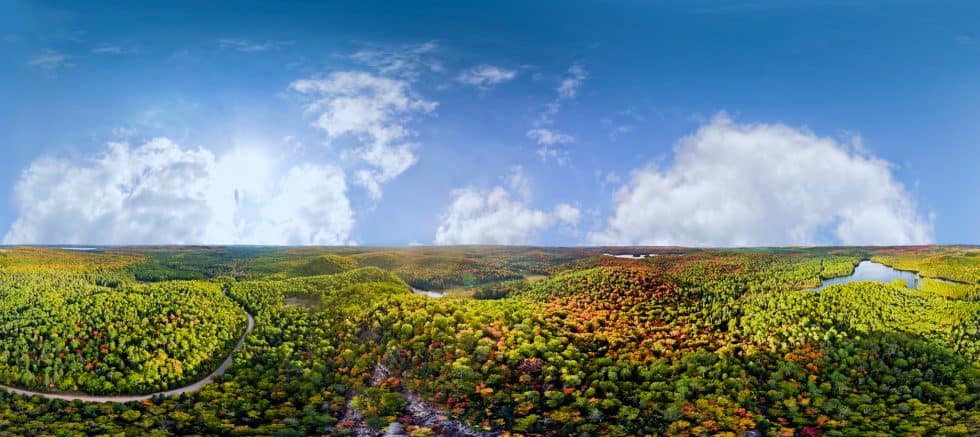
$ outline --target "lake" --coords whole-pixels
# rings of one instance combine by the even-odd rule
[[[869,261],[861,261],[856,267],[853,274],[847,276],[828,279],[824,280],[818,290],[822,289],[829,286],[858,281],[875,281],[887,283],[897,279],[902,279],[907,283],[909,288],[917,289],[922,278],[918,273],[898,270],[880,263]]]
[[[412,287],[412,291],[418,294],[422,294],[433,298],[440,298],[444,297],[444,294],[439,292],[424,290],[419,289]]]
[[[613,257],[627,259],[640,259],[657,256],[659,254],[621,254],[619,255],[607,253],[603,253],[604,256],[608,256]]]

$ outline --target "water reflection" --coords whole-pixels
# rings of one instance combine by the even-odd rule
[[[424,290],[419,289],[412,287],[412,291],[418,294],[422,294],[433,298],[440,298],[444,297],[444,294],[439,292]]]

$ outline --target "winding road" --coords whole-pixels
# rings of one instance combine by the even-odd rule
[[[211,383],[217,377],[223,374],[233,362],[234,354],[242,348],[247,337],[252,331],[254,327],[254,317],[246,311],[248,325],[245,332],[227,358],[212,372],[204,378],[186,386],[166,391],[140,395],[97,396],[93,395],[61,393],[39,392],[0,385],[0,389],[16,394],[23,395],[39,396],[47,399],[76,400],[89,402],[112,403],[122,403],[149,400],[155,397],[172,397],[187,393],[194,392]]]

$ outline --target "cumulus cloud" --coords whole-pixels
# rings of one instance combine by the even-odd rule
[[[487,89],[499,84],[513,80],[517,74],[517,70],[506,69],[487,64],[483,64],[467,70],[460,74],[457,80],[462,83],[478,87],[482,89]]]
[[[566,203],[560,203],[554,209],[554,215],[559,222],[572,226],[577,225],[581,217],[581,210]]]
[[[220,244],[243,243],[283,244],[346,244],[354,220],[347,198],[344,173],[337,167],[308,165],[290,168],[281,176],[270,163],[275,160],[255,151],[236,151],[220,156],[205,148],[184,148],[164,137],[133,147],[125,143],[110,143],[99,155],[75,161],[49,156],[39,158],[23,171],[15,187],[15,201],[18,217],[4,237],[4,244]]]
[[[436,231],[435,244],[517,244],[526,242],[530,235],[551,226],[551,218],[547,213],[530,208],[522,202],[511,200],[508,192],[503,188],[498,186],[486,193],[472,188],[464,188],[453,191],[453,201],[444,217],[443,222]]]
[[[933,238],[932,220],[919,214],[913,201],[901,183],[895,180],[890,163],[835,140],[781,124],[737,124],[724,114],[719,114],[709,123],[676,144],[673,163],[662,169],[652,166],[634,171],[628,183],[619,189],[614,198],[614,211],[603,230],[590,234],[590,242],[600,244],[683,245],[698,246],[801,245],[834,243],[853,244],[906,244],[931,242]]]
[[[380,76],[365,72],[345,71],[334,73],[324,78],[313,78],[294,81],[289,88],[310,98],[305,111],[314,117],[312,126],[323,131],[331,141],[346,137],[354,137],[361,145],[348,151],[347,155],[358,159],[368,166],[355,172],[355,182],[366,187],[373,198],[380,198],[382,184],[396,177],[413,165],[418,159],[414,152],[417,145],[409,140],[416,134],[405,126],[417,116],[434,112],[439,103],[421,98],[413,92],[409,82],[405,80]]]
[[[552,211],[537,210],[529,205],[531,195],[527,179],[520,167],[514,167],[508,179],[509,190],[497,185],[488,191],[483,191],[470,187],[458,189],[452,192],[453,200],[443,217],[443,221],[436,231],[435,243],[443,245],[452,244],[525,244],[537,234],[559,223],[575,227],[581,214],[578,208],[563,203],[556,205]],[[512,199],[512,192],[518,192],[520,199]]]
[[[344,173],[335,167],[319,165],[304,164],[289,169],[279,183],[279,189],[262,208],[262,214],[254,234],[256,240],[269,244],[313,245],[327,245],[346,244],[354,221],[345,190],[346,186]]]

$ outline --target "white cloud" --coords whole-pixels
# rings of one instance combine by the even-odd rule
[[[71,65],[69,61],[71,57],[65,54],[49,49],[44,52],[28,60],[27,65],[31,67],[36,68],[47,74],[52,74],[60,69]]]
[[[277,50],[285,46],[292,45],[293,41],[273,41],[255,42],[245,39],[239,39],[228,38],[224,39],[220,39],[218,42],[220,48],[234,50],[247,53],[254,53],[272,50]]]
[[[344,173],[335,167],[304,164],[292,168],[282,177],[279,190],[262,208],[262,218],[254,234],[256,240],[270,244],[308,245],[327,245],[346,244],[354,221],[347,196]]]
[[[452,192],[453,200],[436,232],[435,243],[443,245],[452,244],[526,244],[537,234],[551,227],[559,222],[569,226],[576,226],[581,213],[578,209],[567,204],[559,204],[550,212],[535,209],[528,204],[531,196],[528,181],[520,167],[514,167],[508,179],[511,190],[520,193],[521,199],[512,199],[512,194],[505,188],[497,186],[488,191],[483,191],[470,187],[458,189]]]
[[[561,222],[568,225],[577,225],[581,217],[581,213],[580,209],[564,203],[560,203],[554,209],[554,216]]]
[[[511,173],[508,178],[508,184],[512,190],[518,193],[524,201],[530,201],[531,197],[530,181],[523,171],[523,167],[518,165],[511,168]]]
[[[602,182],[603,186],[619,184],[622,180],[620,176],[614,171],[610,171],[610,172],[606,174]]]
[[[566,72],[556,90],[557,96],[555,100],[547,104],[544,111],[540,115],[534,126],[548,125],[553,123],[555,117],[561,109],[563,103],[576,97],[578,93],[588,75],[582,66],[578,64],[573,64]]]
[[[165,138],[158,138],[135,147],[122,143],[109,143],[101,154],[77,162],[50,156],[38,158],[21,174],[14,191],[18,217],[4,237],[4,244],[219,244],[242,243],[287,244],[346,244],[354,221],[347,197],[344,173],[336,167],[305,165],[288,169],[283,175],[278,174],[272,158],[258,151],[237,150],[218,157],[206,148],[183,148]]]
[[[457,79],[461,83],[478,87],[483,89],[487,89],[495,85],[513,80],[517,74],[517,70],[506,69],[486,64],[482,64],[462,72]]]
[[[293,90],[311,97],[311,101],[306,105],[306,112],[314,116],[312,126],[323,131],[331,141],[346,137],[352,137],[359,141],[360,146],[346,151],[346,155],[361,160],[369,168],[357,170],[355,181],[366,187],[374,199],[381,198],[380,185],[396,177],[412,166],[418,159],[414,152],[417,145],[409,140],[415,133],[405,126],[416,116],[434,112],[439,103],[422,99],[412,91],[408,81],[379,76],[364,72],[345,71],[334,73],[324,78],[314,78],[295,81],[289,86]]]
[[[439,47],[437,43],[431,41],[426,43],[411,45],[403,45],[395,47],[373,47],[360,50],[349,57],[354,60],[377,70],[380,75],[401,77],[407,80],[416,80],[423,71],[439,73],[446,71],[441,62],[433,58],[432,54],[437,51]]]
[[[541,146],[536,152],[543,161],[553,160],[561,166],[567,165],[570,161],[568,151],[562,148],[552,146],[559,144],[567,144],[576,141],[573,136],[562,133],[557,130],[545,127],[552,125],[561,109],[563,102],[575,98],[579,90],[587,77],[586,71],[579,64],[573,64],[568,70],[556,90],[557,94],[556,99],[546,105],[545,109],[534,123],[534,127],[527,132],[527,136],[537,142]]]
[[[568,152],[564,149],[554,148],[547,145],[544,145],[536,150],[536,154],[544,161],[554,160],[559,166],[565,166],[569,164],[570,160]]]
[[[121,46],[117,45],[103,45],[91,49],[90,53],[97,55],[107,55],[111,56],[129,54],[135,54],[139,52],[134,48],[125,48]]]
[[[102,46],[91,49],[92,54],[98,54],[117,55],[122,53],[121,47],[117,46]]]
[[[573,64],[568,70],[557,89],[559,100],[567,100],[575,97],[587,77],[587,74],[583,67],[577,64]]]
[[[495,187],[490,191],[485,193],[471,188],[456,189],[453,193],[454,199],[440,226],[436,231],[435,244],[524,244],[531,235],[547,228],[552,224],[552,219],[547,213],[530,208],[522,202],[511,200],[508,193],[501,187]]]
[[[574,142],[575,138],[570,135],[559,132],[560,131],[544,128],[536,128],[528,131],[527,134],[528,138],[535,140],[539,144],[543,145],[566,144]]]
[[[698,246],[803,245],[832,243],[855,244],[905,244],[930,242],[933,238],[932,220],[919,215],[913,201],[902,185],[894,179],[889,163],[831,139],[781,124],[737,124],[721,113],[709,123],[676,144],[673,164],[663,170],[652,166],[635,171],[629,183],[615,194],[615,209],[604,230],[590,234],[591,243],[603,244],[683,245]]]
[[[575,138],[571,136],[552,129],[538,127],[527,131],[527,136],[537,142],[541,147],[536,150],[537,155],[544,161],[553,160],[561,166],[567,165],[570,161],[568,152],[563,148],[553,146],[557,144],[566,144],[574,142]]]

